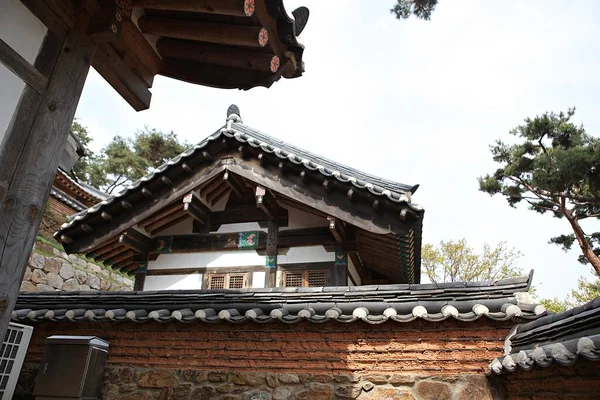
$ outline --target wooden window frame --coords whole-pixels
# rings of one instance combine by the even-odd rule
[[[220,290],[211,288],[211,281],[213,277],[224,277],[224,284],[222,289],[230,289],[230,281],[231,277],[236,276],[243,276],[243,284],[242,288],[249,288],[249,273],[243,272],[231,272],[229,273],[213,273],[207,274],[206,281],[206,289]],[[242,289],[240,288],[233,288],[236,289]]]
[[[329,270],[325,269],[293,269],[291,270],[286,270],[282,271],[282,287],[321,287],[319,286],[309,286],[308,275],[310,273],[320,272],[324,273],[325,277],[325,284],[322,286],[328,286],[330,282],[330,274]],[[289,274],[298,274],[302,274],[302,286],[286,286],[287,276]]]

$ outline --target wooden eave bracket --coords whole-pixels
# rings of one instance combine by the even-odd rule
[[[119,236],[119,242],[131,249],[139,253],[143,254],[148,253],[152,245],[152,241],[149,237],[145,235],[133,228],[129,228]]]
[[[271,192],[263,186],[257,185],[255,193],[256,205],[271,219],[276,219],[283,214],[282,209],[277,201]]]
[[[209,220],[211,209],[205,205],[195,196],[193,192],[190,192],[183,197],[183,207],[184,211],[201,224],[207,224]]]

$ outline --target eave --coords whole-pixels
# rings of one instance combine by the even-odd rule
[[[54,34],[62,37],[75,26],[76,14],[85,13],[92,19],[87,34],[97,46],[92,65],[109,84],[137,111],[149,108],[154,77],[159,74],[180,80],[218,88],[234,88],[246,90],[258,86],[269,87],[282,77],[293,78],[301,76],[304,70],[302,58],[304,49],[297,38],[308,20],[308,9],[301,7],[293,12],[294,18],[289,17],[282,0],[200,0],[194,1],[168,0],[93,0],[81,5],[74,1],[48,1],[43,4],[30,0],[21,0]]]

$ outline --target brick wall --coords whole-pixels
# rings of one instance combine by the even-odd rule
[[[448,321],[437,323],[418,321],[406,324],[389,322],[380,325],[331,323],[319,324],[303,323],[290,326],[282,323],[261,324],[143,323],[41,323],[34,326],[34,333],[27,357],[28,368],[35,368],[42,356],[45,337],[52,334],[95,335],[110,342],[108,375],[104,387],[106,399],[195,398],[250,399],[304,398],[415,399],[494,399],[494,391],[482,374],[490,360],[502,354],[504,340],[513,322],[494,322],[483,318],[475,322]],[[288,391],[297,397],[284,396]]]
[[[60,215],[71,215],[77,213],[78,211],[74,209],[62,202],[58,200],[53,197],[49,197],[48,201],[48,205],[50,208],[52,210]]]
[[[545,368],[535,366],[529,371],[518,370],[492,379],[498,384],[506,387],[507,399],[516,400],[555,400],[567,398],[572,399],[600,399],[600,363],[580,358],[571,366],[563,366],[557,363]]]

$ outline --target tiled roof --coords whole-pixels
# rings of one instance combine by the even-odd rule
[[[339,182],[350,183],[359,189],[365,189],[374,195],[384,197],[396,203],[405,203],[415,210],[421,211],[424,207],[411,203],[411,196],[417,189],[419,185],[408,185],[394,182],[350,168],[307,151],[303,150],[255,130],[243,124],[239,115],[234,113],[228,116],[227,125],[191,148],[157,168],[152,172],[132,183],[118,193],[105,199],[99,203],[81,213],[77,214],[72,220],[64,224],[56,236],[59,237],[66,230],[85,220],[91,214],[101,213],[108,205],[127,197],[132,193],[141,189],[143,184],[158,179],[170,169],[179,167],[187,160],[202,152],[209,144],[225,137],[234,138],[243,144],[258,148],[267,153],[274,154],[282,160],[301,166],[310,171],[317,171],[327,177],[335,177]],[[238,110],[233,105],[230,109]]]
[[[53,186],[50,191],[50,195],[55,198],[68,205],[72,208],[77,211],[82,211],[86,209],[86,206],[80,202],[74,199],[70,196],[64,193],[64,192]]]
[[[512,372],[518,369],[529,370],[536,365],[544,367],[556,362],[562,365],[570,365],[574,363],[581,357],[595,361],[600,359],[600,297],[583,305],[561,313],[549,315],[534,321],[516,326],[506,340],[505,356],[494,359],[490,364],[488,374],[501,374],[505,372]]]
[[[462,321],[474,321],[485,316],[491,320],[535,319],[546,312],[542,306],[536,306],[527,292],[532,278],[532,274],[526,277],[491,282],[426,284],[404,284],[343,287],[287,288],[223,290],[116,292],[62,292],[20,293],[12,318],[16,321],[39,320],[68,321],[128,321],[235,322],[263,322],[280,321],[288,323],[295,323],[306,320],[316,323],[331,321],[346,322],[362,321],[372,324],[378,324],[386,321],[407,322],[419,319],[435,322],[452,318]]]

